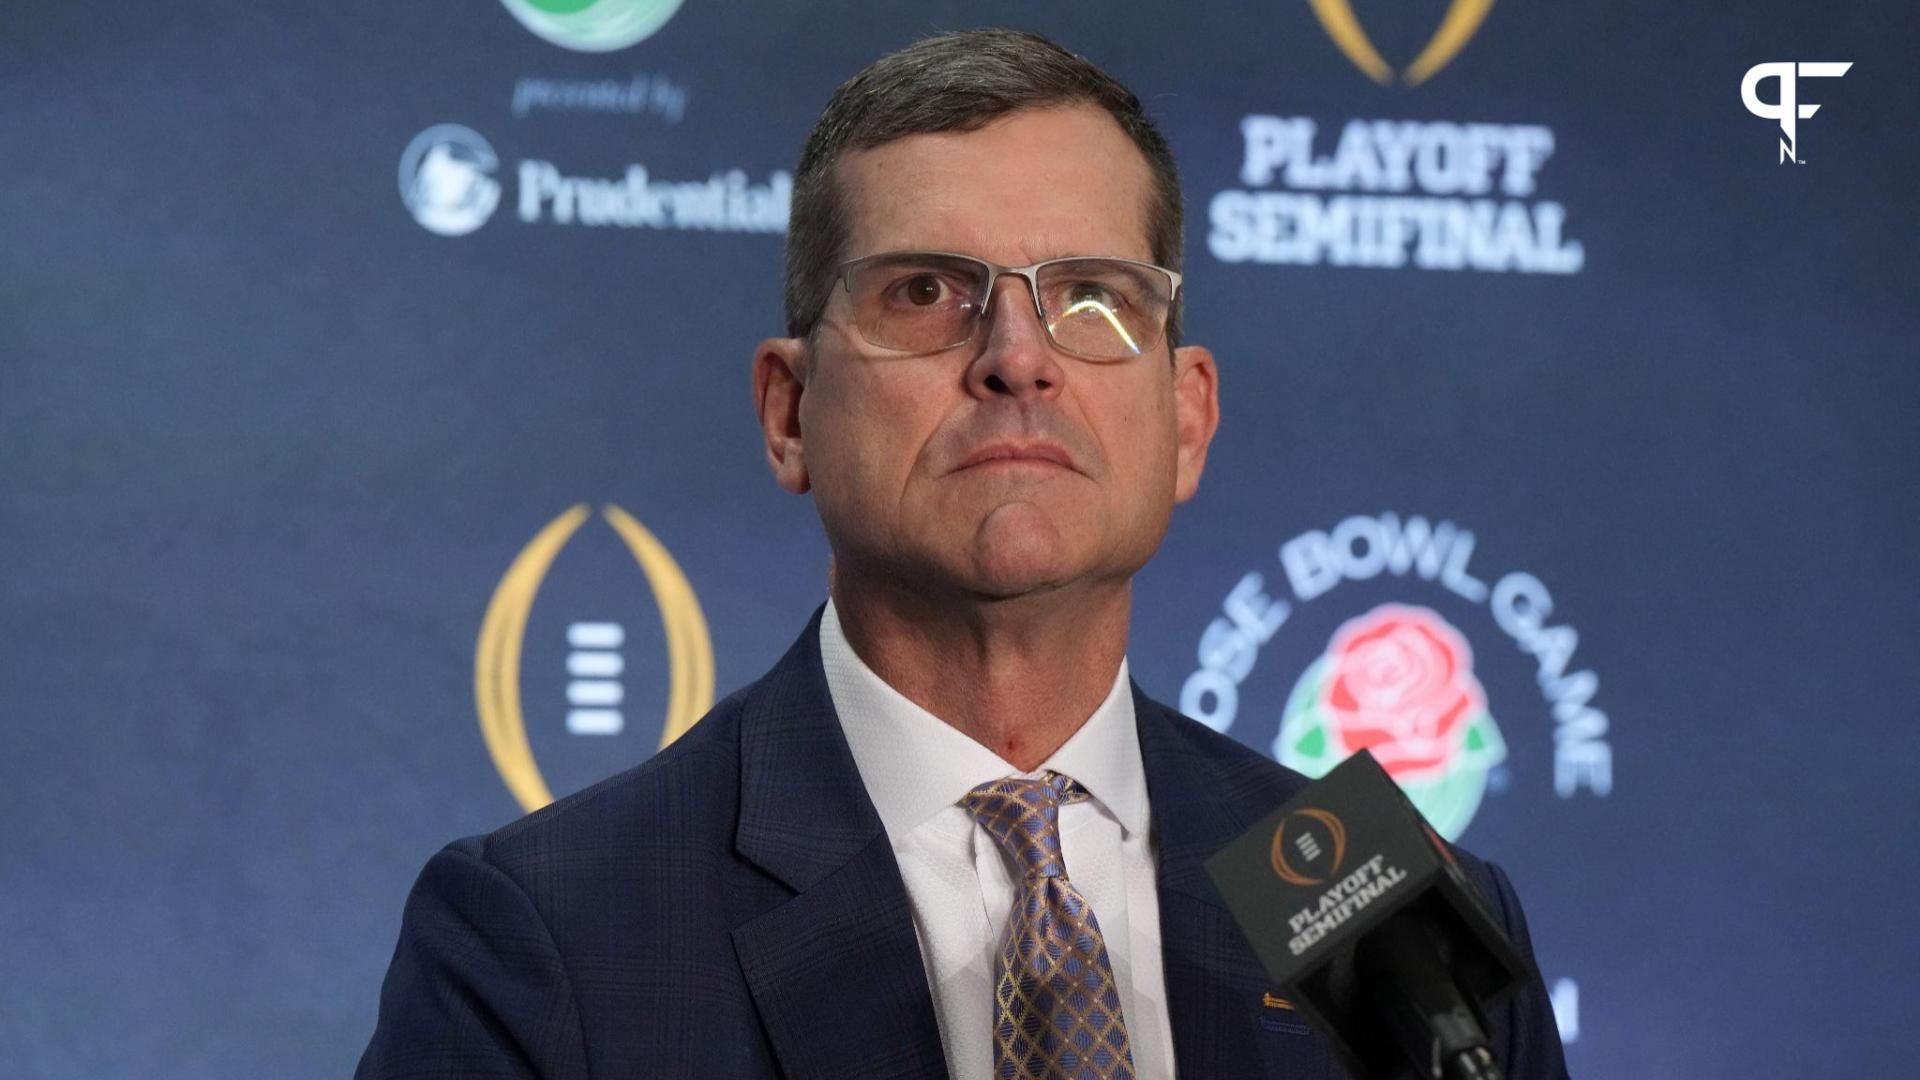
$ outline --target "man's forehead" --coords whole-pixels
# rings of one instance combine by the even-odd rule
[[[1152,256],[1148,222],[1152,175],[1144,156],[1108,113],[1089,104],[1016,110],[974,130],[913,135],[866,150],[849,153],[839,162],[837,175],[848,224],[846,258],[892,250],[950,250],[1014,265],[1072,254],[1116,255],[1146,260]]]

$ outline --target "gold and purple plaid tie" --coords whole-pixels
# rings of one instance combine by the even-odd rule
[[[994,1069],[999,1080],[1132,1080],[1134,1073],[1129,1044],[1108,953],[1097,920],[1087,900],[1067,879],[1058,832],[1059,806],[1087,798],[1087,791],[1068,777],[1047,771],[1035,779],[1012,777],[979,785],[962,799],[962,806],[1007,850],[1024,873],[1002,943],[996,998]]]

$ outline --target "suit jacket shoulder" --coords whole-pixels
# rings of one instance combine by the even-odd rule
[[[356,1075],[367,1077],[803,1076],[939,1076],[944,1069],[936,1023],[899,872],[830,706],[812,626],[768,675],[721,702],[683,737],[645,762],[483,837],[456,841],[430,860],[408,899],[374,1034]],[[864,1022],[891,1035],[873,1039],[844,1039]]]

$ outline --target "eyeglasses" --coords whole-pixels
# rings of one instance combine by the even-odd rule
[[[902,252],[871,255],[840,264],[836,275],[851,299],[853,324],[868,345],[909,355],[928,355],[971,342],[988,309],[995,285],[1002,275],[1012,274],[1027,280],[1041,322],[1053,344],[1067,353],[1093,361],[1119,361],[1151,351],[1162,342],[1183,275],[1149,263],[1114,257],[1070,257],[1043,261],[1024,267],[1006,267],[968,256],[938,252]]]

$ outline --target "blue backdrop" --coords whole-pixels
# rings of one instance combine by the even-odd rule
[[[291,5],[14,3],[0,17],[0,823],[0,1058],[9,1077],[324,1077],[348,1073],[367,1037],[407,886],[434,849],[645,758],[713,698],[760,674],[824,595],[824,547],[809,506],[770,483],[747,398],[751,346],[776,330],[788,170],[831,88],[873,57],[936,29],[1001,22],[1052,33],[1129,82],[1162,121],[1185,171],[1188,335],[1219,355],[1226,417],[1204,484],[1139,582],[1131,662],[1147,691],[1308,771],[1385,738],[1435,823],[1508,868],[1523,894],[1576,1076],[1617,1077],[1908,1075],[1920,1011],[1915,687],[1920,501],[1916,22],[1905,6],[1318,0],[1132,6],[527,0]],[[1419,672],[1415,707],[1353,705],[1352,687],[1399,677],[1381,646]],[[1764,68],[1746,105],[1741,81],[1760,64],[1851,63],[1847,71]],[[1797,96],[1790,156],[1779,108],[1786,72]]]

